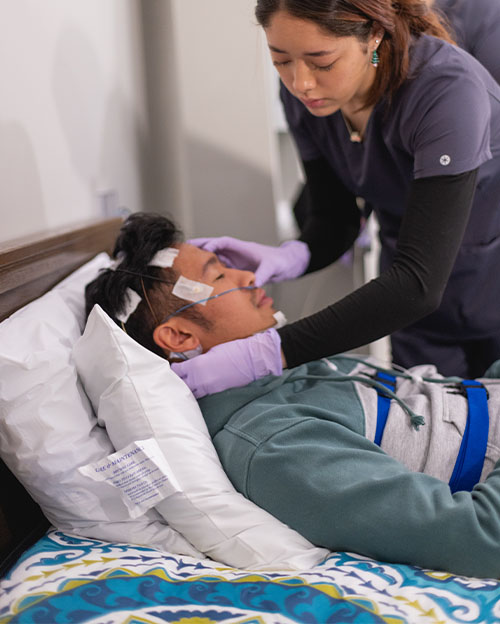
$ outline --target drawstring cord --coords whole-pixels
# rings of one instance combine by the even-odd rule
[[[401,399],[391,390],[381,383],[367,376],[357,375],[344,375],[336,377],[332,377],[324,375],[316,375],[308,374],[295,377],[294,380],[304,379],[315,380],[322,380],[332,382],[356,381],[377,389],[386,396],[396,401],[407,415],[409,416],[412,427],[418,431],[420,426],[425,425],[425,420],[422,416],[417,414]]]
[[[461,377],[456,376],[452,376],[439,379],[414,375],[398,365],[393,365],[388,368],[369,362],[362,358],[354,355],[342,355],[343,358],[353,361],[368,367],[378,372],[388,374],[401,379],[412,380],[419,383],[432,383],[445,386],[450,385],[454,387],[463,381]],[[321,376],[315,377],[318,379],[323,379],[331,381],[357,381],[376,389],[389,398],[394,399],[407,414],[410,418],[412,426],[418,431],[420,426],[425,424],[425,420],[422,416],[417,414],[400,398],[391,390],[383,384],[373,378],[367,373],[361,372],[360,375],[348,375],[335,378]],[[500,384],[500,380],[488,379],[488,384],[495,385]],[[322,360],[331,368],[331,363],[326,357]],[[309,376],[311,379],[315,376]]]
[[[365,360],[360,357],[349,355],[343,355],[345,358],[369,367],[379,372],[389,374],[402,379],[412,380],[418,382],[424,382],[440,384],[460,383],[463,378],[456,376],[452,376],[439,379],[414,375],[402,367],[395,364],[388,368],[370,362]]]

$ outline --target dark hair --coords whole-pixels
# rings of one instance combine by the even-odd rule
[[[314,22],[323,30],[338,37],[353,36],[365,43],[374,31],[380,28],[384,30],[384,35],[377,51],[380,59],[375,80],[365,102],[365,108],[374,104],[385,94],[390,102],[396,91],[408,76],[409,62],[409,49],[412,37],[429,34],[453,43],[453,41],[445,25],[445,20],[428,6],[425,0],[399,0],[395,2],[386,0],[257,0],[255,14],[258,22],[264,29],[268,26],[273,15],[278,11],[282,10],[297,18]]]
[[[182,233],[171,220],[163,216],[150,213],[134,213],[128,217],[121,227],[112,256],[118,264],[116,270],[108,269],[101,271],[97,278],[87,285],[85,291],[86,313],[88,317],[94,305],[99,304],[103,309],[118,325],[123,326],[116,316],[124,312],[127,302],[127,288],[132,289],[141,297],[141,301],[124,325],[126,332],[143,346],[163,357],[166,353],[153,341],[153,332],[166,316],[176,311],[189,302],[172,294],[172,290],[179,276],[178,272],[173,268],[163,268],[148,266],[154,255],[160,250],[182,242],[183,238]],[[192,307],[180,314],[209,330],[211,325],[196,308]]]

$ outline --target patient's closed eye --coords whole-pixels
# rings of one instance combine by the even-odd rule
[[[223,271],[228,268],[227,267],[226,263],[222,261],[217,257],[216,263],[216,267],[217,275],[214,280],[215,281],[221,280],[226,278],[227,276],[225,272]]]

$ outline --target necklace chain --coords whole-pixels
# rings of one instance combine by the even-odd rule
[[[350,141],[354,143],[361,143],[363,139],[362,140],[362,136],[361,132],[353,129],[350,123],[342,111],[340,111],[349,135]]]

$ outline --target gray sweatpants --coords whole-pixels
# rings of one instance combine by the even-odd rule
[[[415,413],[424,417],[426,424],[420,427],[418,431],[413,428],[408,415],[396,401],[391,401],[389,414],[381,444],[381,448],[412,471],[425,473],[447,482],[449,481],[455,465],[467,419],[468,411],[467,399],[438,383],[424,382],[419,379],[423,377],[442,379],[434,366],[424,365],[410,369],[413,379],[397,379],[396,393]],[[488,388],[489,430],[487,450],[481,480],[484,480],[500,457],[500,379],[479,379]],[[366,415],[366,437],[374,441],[377,419],[377,393],[375,389],[356,381],[356,388]],[[355,375],[362,371],[372,373],[373,369],[361,365],[356,368]]]

